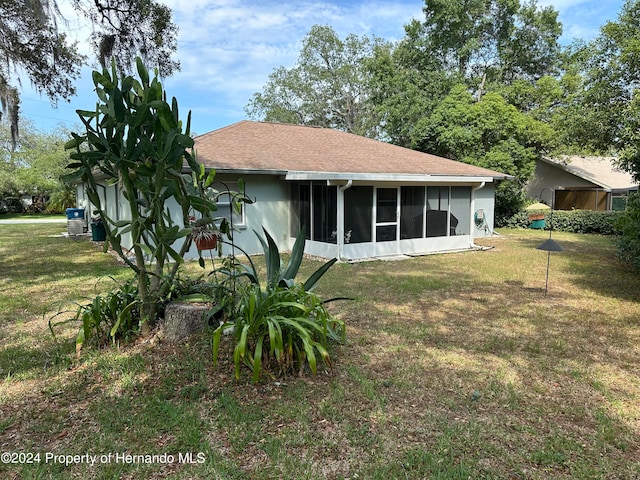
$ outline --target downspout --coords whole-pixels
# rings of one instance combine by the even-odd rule
[[[471,192],[471,208],[470,217],[471,215],[470,222],[470,248],[474,249],[475,248],[480,248],[480,246],[476,245],[474,241],[475,235],[476,224],[475,223],[475,192],[481,189],[485,186],[486,182],[484,181],[479,185],[475,187],[472,187]],[[485,223],[486,221],[486,215],[485,217]]]
[[[344,192],[352,186],[352,179],[349,179],[346,184],[338,187],[339,195],[338,194],[337,223],[337,239],[338,255],[337,257],[339,261],[343,261],[344,237],[345,239],[344,218],[345,205],[344,198]]]

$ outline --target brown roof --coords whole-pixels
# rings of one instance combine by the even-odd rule
[[[246,121],[241,122],[195,137],[195,146],[199,162],[218,171],[249,171],[267,173],[310,172],[331,174],[422,175],[506,178],[505,174],[401,147],[364,137],[331,129],[287,124]]]
[[[553,164],[570,173],[606,189],[619,190],[624,190],[637,188],[638,184],[630,173],[623,171],[616,165],[618,160],[617,157],[575,156],[561,156],[557,158],[544,158],[543,161]]]

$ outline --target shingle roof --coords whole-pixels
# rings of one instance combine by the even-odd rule
[[[623,190],[636,188],[639,184],[634,181],[632,175],[617,168],[615,164],[616,157],[578,156],[559,156],[561,157],[550,159],[545,157],[544,161],[557,166],[570,173],[604,188],[614,190],[619,189]]]
[[[360,136],[331,129],[287,124],[246,121],[241,122],[195,137],[195,146],[199,162],[218,171],[253,171],[266,173],[313,172],[332,174],[418,175],[507,178],[505,174],[401,147]]]

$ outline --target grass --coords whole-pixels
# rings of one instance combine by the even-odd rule
[[[640,276],[617,262],[610,238],[557,233],[554,237],[566,250],[551,257],[548,295],[544,294],[547,254],[534,248],[548,237],[543,231],[504,230],[501,237],[482,240],[489,250],[389,261],[335,265],[321,281],[318,292],[325,296],[353,296],[356,301],[331,303],[332,312],[347,322],[348,343],[333,350],[334,368],[319,375],[269,380],[253,386],[249,374],[235,382],[228,344],[217,369],[212,369],[209,339],[206,334],[179,345],[164,344],[158,337],[75,357],[72,326],[62,329],[56,344],[47,331],[47,317],[63,302],[79,301],[110,285],[106,275],[125,280],[129,272],[90,242],[52,236],[61,230],[54,225],[0,225],[0,451],[42,453],[40,464],[0,464],[0,478],[50,478],[391,479],[549,479],[640,479]],[[105,461],[96,465],[43,462],[47,452],[51,455],[103,455]],[[149,463],[129,461],[121,455],[148,455]],[[319,264],[309,259],[303,264],[302,278]]]
[[[18,214],[14,213],[4,213],[0,215],[0,220],[40,220],[44,219],[65,221],[67,217],[63,214],[54,214],[40,213],[36,214],[28,213],[22,213]]]

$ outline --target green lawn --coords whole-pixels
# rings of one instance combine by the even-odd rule
[[[334,369],[314,376],[269,380],[253,386],[249,373],[235,382],[229,346],[224,346],[219,367],[212,368],[209,335],[203,335],[180,345],[166,344],[158,337],[98,352],[87,350],[77,360],[73,342],[75,327],[62,328],[56,345],[48,331],[47,320],[64,302],[79,301],[111,286],[108,276],[126,280],[129,273],[90,241],[57,237],[60,225],[0,225],[0,451],[40,455],[39,461],[15,454],[10,461],[36,461],[28,464],[0,463],[0,478],[343,479],[477,479],[627,479],[640,478],[640,276],[617,262],[611,241],[606,237],[553,233],[566,252],[551,255],[548,295],[544,295],[547,254],[534,248],[548,238],[546,231],[502,230],[502,236],[481,241],[489,250],[388,261],[335,265],[321,281],[318,291],[325,296],[352,296],[357,300],[331,304],[332,311],[347,323],[347,343],[333,351]],[[302,276],[320,264],[307,259]],[[96,455],[76,458],[66,467],[64,455]]]
[[[36,220],[40,219],[51,220],[60,220],[62,221],[67,220],[65,214],[46,214],[0,214],[0,220]]]

